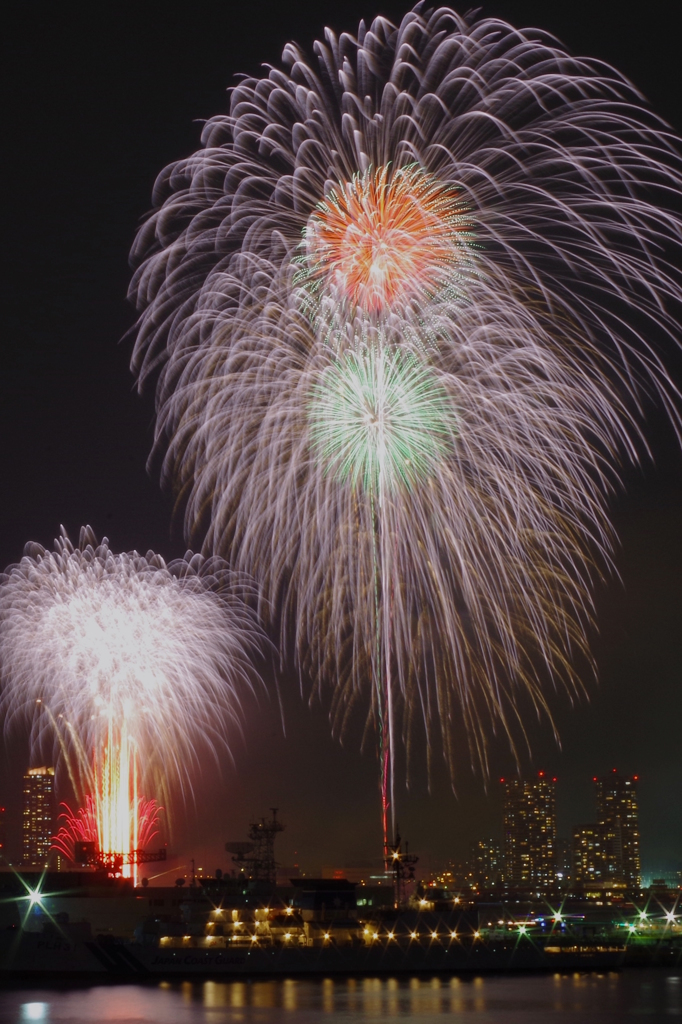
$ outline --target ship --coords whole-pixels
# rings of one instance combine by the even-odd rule
[[[94,977],[127,978],[373,975],[478,973],[494,971],[610,970],[623,964],[626,944],[603,936],[587,937],[574,930],[535,920],[522,922],[512,915],[481,923],[479,911],[454,907],[385,908],[360,914],[355,905],[354,887],[344,881],[300,882],[295,897],[287,903],[275,897],[269,904],[247,887],[238,906],[217,889],[144,888],[91,873],[69,879],[56,875],[48,880],[15,876],[8,882],[0,920],[0,978]]]
[[[504,971],[548,971],[609,970],[623,966],[625,945],[547,941],[507,942],[498,940],[436,939],[426,936],[405,942],[397,940],[336,946],[331,940],[323,946],[283,945],[244,947],[207,945],[189,941],[175,947],[87,934],[83,928],[64,926],[42,932],[6,931],[0,935],[0,978],[76,978],[94,976],[139,978],[198,977],[221,979],[235,977],[388,974],[474,974]]]

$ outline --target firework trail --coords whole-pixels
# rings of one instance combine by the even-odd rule
[[[156,448],[185,515],[186,532],[256,577],[286,646],[293,632],[299,665],[322,686],[331,682],[333,719],[339,728],[366,687],[380,743],[384,824],[391,795],[396,729],[410,745],[418,719],[442,737],[446,760],[453,766],[463,722],[473,757],[485,766],[488,722],[515,733],[524,695],[547,714],[546,682],[576,688],[575,657],[587,651],[593,574],[608,566],[612,537],[607,508],[622,462],[638,458],[644,401],[662,402],[678,426],[677,394],[657,353],[676,330],[680,291],[680,220],[673,207],[682,179],[676,140],[619,73],[596,61],[571,57],[541,30],[518,31],[504,22],[418,6],[397,27],[380,17],[354,37],[327,32],[312,61],[293,43],[263,79],[246,78],[231,90],[229,112],[206,122],[200,151],[161,172],[154,194],[156,210],[137,236],[132,294],[141,313],[132,364],[140,385],[157,380]]]
[[[167,565],[158,554],[112,553],[105,538],[99,545],[90,528],[83,528],[76,548],[63,530],[52,551],[28,543],[22,560],[0,576],[0,671],[3,686],[0,702],[7,730],[28,721],[34,751],[54,749],[68,770],[91,832],[95,821],[100,854],[128,854],[140,849],[149,815],[155,818],[154,806],[141,795],[150,786],[168,805],[172,790],[191,793],[191,771],[199,762],[198,752],[226,747],[228,734],[239,724],[242,693],[252,685],[253,675],[248,659],[259,637],[253,617],[235,594],[235,582],[221,561],[190,554]]]
[[[66,802],[59,804],[64,809],[58,816],[62,823],[57,833],[53,838],[53,846],[71,862],[77,861],[75,844],[79,842],[93,843],[95,848],[114,855],[123,852],[112,844],[107,848],[106,838],[102,836],[102,817],[100,801],[88,794],[85,800],[85,806],[74,812]],[[137,825],[136,850],[148,849],[153,839],[158,835],[159,813],[162,810],[154,799],[148,800],[140,797],[136,806],[130,808],[128,813]]]

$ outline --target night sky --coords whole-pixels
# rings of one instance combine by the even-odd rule
[[[277,63],[289,38],[309,47],[325,26],[354,32],[360,18],[382,13],[398,20],[407,7],[356,2],[305,6],[257,1],[241,4],[196,1],[191,4],[12,4],[5,16],[2,213],[4,262],[0,354],[0,568],[18,560],[28,539],[50,546],[62,522],[75,540],[81,524],[88,523],[117,550],[153,548],[169,558],[185,553],[180,524],[172,525],[172,503],[146,468],[153,432],[153,395],[137,396],[128,367],[134,314],[126,299],[129,252],[137,227],[148,211],[154,177],[165,165],[197,148],[202,120],[226,108],[225,90],[239,72],[258,73],[261,63]],[[682,539],[682,463],[675,439],[660,414],[652,408],[648,432],[654,463],[627,474],[627,492],[614,502],[613,515],[622,545],[616,555],[618,575],[597,592],[599,633],[593,639],[600,684],[589,682],[590,700],[573,707],[560,693],[551,700],[562,742],[560,750],[545,724],[528,721],[533,753],[524,759],[524,771],[546,770],[558,777],[559,834],[568,836],[572,824],[594,819],[592,776],[615,768],[639,775],[643,865],[645,872],[682,867]],[[276,805],[286,825],[278,859],[312,870],[376,859],[380,851],[378,768],[372,748],[360,753],[360,731],[349,733],[343,746],[332,740],[325,705],[309,706],[293,672],[279,677],[284,729],[271,671],[267,690],[247,704],[244,736],[233,738],[234,763],[209,764],[195,784],[196,806],[178,812],[172,846],[183,864],[192,855],[208,870],[228,866],[224,840],[244,838],[248,821]],[[649,4],[644,15],[627,19],[623,3],[604,0],[559,4],[508,1],[482,5],[485,13],[551,30],[574,52],[607,60],[630,77],[660,113],[682,134],[682,84],[676,2]],[[462,753],[456,797],[436,755],[429,789],[424,757],[416,758],[409,791],[401,784],[397,789],[400,827],[426,868],[466,855],[470,840],[501,835],[500,776],[515,770],[503,739],[495,742],[493,776],[487,786]],[[4,745],[0,798],[17,815],[21,776],[28,758],[25,736]],[[682,360],[672,351],[668,360],[682,386]]]

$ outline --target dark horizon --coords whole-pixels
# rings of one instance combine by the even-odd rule
[[[129,253],[137,228],[150,209],[153,180],[166,164],[196,149],[202,120],[226,108],[225,91],[239,72],[257,73],[262,62],[278,63],[284,43],[295,38],[308,50],[328,20],[336,30],[356,31],[358,20],[382,12],[397,20],[409,6],[349,3],[290,9],[259,2],[235,11],[207,0],[182,14],[154,2],[135,12],[107,4],[59,9],[47,4],[14,5],[7,23],[5,209],[4,342],[2,347],[0,569],[19,560],[29,539],[50,547],[63,522],[73,540],[86,522],[116,550],[154,550],[171,559],[186,548],[168,496],[146,467],[153,437],[153,393],[138,396],[128,368],[134,312],[126,301]],[[589,698],[574,706],[562,692],[549,698],[563,746],[559,750],[548,723],[526,718],[532,755],[521,751],[524,774],[542,769],[558,777],[559,834],[593,817],[592,778],[614,768],[639,776],[643,868],[648,872],[682,865],[682,764],[678,729],[682,716],[682,479],[679,446],[659,410],[650,409],[648,438],[654,461],[625,474],[626,491],[612,501],[618,539],[614,575],[597,589],[597,632],[592,639],[600,684],[584,676]],[[243,737],[234,736],[234,762],[208,763],[195,785],[195,807],[177,813],[173,846],[180,856],[214,868],[229,866],[223,843],[245,837],[248,823],[277,805],[286,824],[278,859],[293,864],[295,855],[319,866],[380,857],[378,769],[371,742],[361,754],[361,728],[349,732],[343,745],[329,737],[328,703],[309,706],[293,666],[278,678],[282,709],[270,674],[268,693],[248,702]],[[677,6],[657,5],[657,21],[628,18],[613,0],[595,7],[583,1],[558,11],[536,2],[501,0],[482,6],[485,13],[552,31],[572,52],[606,60],[632,79],[660,115],[682,134],[682,71],[678,60]],[[425,867],[464,857],[471,840],[501,834],[501,798],[497,779],[515,771],[505,738],[491,736],[491,775],[487,787],[462,750],[455,797],[436,748],[430,790],[423,751],[415,759],[410,791],[404,787],[405,761],[399,757],[398,822]],[[17,736],[3,743],[0,803],[17,810],[28,755],[25,740]],[[669,354],[679,387],[682,383],[680,352]]]

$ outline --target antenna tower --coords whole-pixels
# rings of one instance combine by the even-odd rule
[[[251,823],[249,829],[249,842],[225,844],[227,851],[236,854],[231,860],[247,873],[250,879],[276,885],[277,866],[274,855],[274,844],[276,835],[284,830],[285,825],[277,819],[277,808],[271,808],[272,818],[267,821],[264,816],[258,821]]]
[[[393,872],[394,884],[394,906],[398,908],[404,906],[407,901],[407,891],[408,887],[415,877],[415,869],[420,857],[409,853],[409,846],[406,840],[404,852],[402,848],[402,840],[397,827],[394,844],[388,843],[386,849],[386,870]]]

